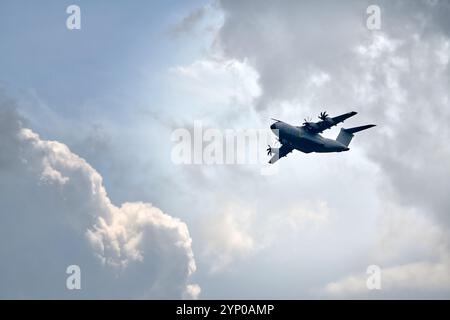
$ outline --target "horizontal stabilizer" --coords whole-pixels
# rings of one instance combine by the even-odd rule
[[[357,132],[371,128],[377,125],[369,124],[371,125],[367,125],[356,127],[346,129],[342,129],[348,132],[349,133],[353,134]]]

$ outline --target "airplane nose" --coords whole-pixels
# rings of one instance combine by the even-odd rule
[[[277,123],[273,123],[270,127],[270,129],[274,130],[277,129],[276,124]]]

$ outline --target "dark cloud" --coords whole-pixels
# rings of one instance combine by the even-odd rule
[[[450,167],[446,164],[450,159],[448,124],[450,120],[448,88],[450,83],[449,54],[449,25],[450,7],[447,1],[377,1],[381,8],[382,28],[378,32],[366,29],[366,8],[373,3],[365,1],[280,1],[275,3],[270,1],[224,1],[219,2],[225,13],[225,21],[216,42],[228,58],[247,59],[259,73],[262,93],[255,107],[262,114],[280,114],[286,118],[299,114],[317,114],[324,108],[333,114],[354,109],[359,112],[358,119],[362,122],[374,122],[379,126],[361,139],[353,142],[364,149],[369,159],[381,169],[380,191],[378,196],[381,202],[395,201],[406,208],[415,208],[447,232],[450,225],[450,202],[446,194],[450,187]],[[448,237],[441,237],[442,245],[448,246]],[[445,258],[442,266],[449,268]]]
[[[179,36],[184,34],[188,34],[193,31],[196,26],[200,23],[205,16],[207,10],[206,7],[201,7],[193,11],[186,16],[177,24],[171,28],[170,33],[174,36]]]
[[[315,2],[282,1],[275,4],[269,1],[220,1],[227,17],[218,37],[223,50],[231,58],[248,58],[260,74],[263,92],[257,108],[269,108],[270,112],[277,113],[281,101],[293,101],[298,108],[297,112],[304,110],[319,112],[322,107],[338,112],[356,107],[363,120],[377,122],[380,128],[365,139],[372,139],[370,155],[373,160],[380,164],[392,183],[396,192],[408,202],[425,204],[448,223],[448,211],[450,204],[444,195],[449,186],[450,171],[441,163],[449,158],[447,142],[450,137],[447,129],[450,113],[448,94],[449,76],[448,59],[449,50],[448,43],[448,18],[450,11],[449,2],[441,1],[380,1],[382,28],[379,32],[373,32],[365,28],[366,10],[370,2],[343,2],[327,1]],[[295,103],[311,93],[308,83],[313,75],[323,71],[331,80],[322,87],[312,89],[314,95],[308,103]]]

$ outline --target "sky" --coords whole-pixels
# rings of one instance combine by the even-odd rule
[[[450,67],[450,3],[444,0],[386,1],[223,1],[132,1],[125,3],[109,1],[5,1],[0,6],[0,298],[253,299],[385,299],[450,298],[450,206],[449,89]],[[334,154],[303,154],[296,151],[279,161],[273,174],[264,174],[266,157],[257,163],[235,164],[180,164],[173,161],[174,131],[184,129],[193,136],[197,124],[220,133],[259,129],[270,136],[271,117],[297,125],[325,110],[333,116],[355,110],[359,114],[345,122],[345,127],[373,123],[378,126],[354,137],[349,152]],[[81,30],[68,30],[66,8],[74,3],[81,8]],[[68,290],[66,285],[68,265],[81,267],[81,290]],[[381,269],[381,289],[369,291],[367,269],[374,264]],[[367,28],[367,8],[375,3],[380,9],[380,29]],[[336,138],[339,127],[323,133],[327,137]],[[263,154],[267,144],[265,139],[256,153]],[[241,146],[236,152],[250,152]]]

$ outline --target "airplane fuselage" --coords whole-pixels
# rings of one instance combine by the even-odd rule
[[[289,145],[294,149],[298,150],[305,153],[317,152],[318,153],[324,153],[348,151],[348,147],[338,141],[322,137],[321,135],[317,133],[309,132],[307,128],[303,127],[298,127],[290,125],[281,121],[279,121],[271,125],[271,129],[278,137],[281,143]]]

